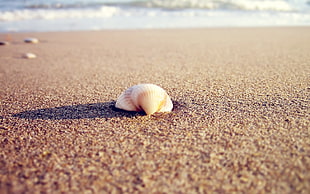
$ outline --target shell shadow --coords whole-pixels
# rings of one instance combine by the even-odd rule
[[[39,109],[26,111],[18,113],[13,115],[13,117],[28,119],[33,119],[54,120],[77,119],[94,118],[104,118],[127,117],[132,117],[141,115],[144,113],[131,112],[123,111],[118,109],[114,107],[115,101],[99,103],[84,104],[64,106],[58,107]]]
[[[142,116],[146,114],[143,112],[134,112],[126,111],[115,108],[115,101],[109,101],[111,102],[96,103],[84,104],[64,106],[49,108],[40,109],[25,111],[12,115],[14,117],[26,119],[30,119],[57,120],[75,119],[96,118],[104,118],[109,119],[107,118],[126,117],[131,117]],[[179,112],[187,106],[177,101],[173,101],[174,107],[172,112]]]

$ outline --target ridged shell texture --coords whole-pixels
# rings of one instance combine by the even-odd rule
[[[148,115],[152,114],[156,112],[169,112],[172,110],[173,106],[172,102],[165,90],[158,86],[153,84],[138,84],[140,85],[136,85],[129,88],[125,91],[119,96],[115,105],[116,108],[122,109],[128,111],[143,111]]]

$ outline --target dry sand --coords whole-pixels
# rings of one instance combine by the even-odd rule
[[[10,45],[0,46],[0,122],[0,193],[61,193],[111,193],[234,193],[309,193],[310,189],[310,56],[310,28],[250,28],[161,30],[33,33],[0,34],[0,40],[11,41]],[[170,94],[175,106],[173,112],[148,116],[142,114],[119,111],[113,108],[117,96],[128,87],[139,83],[153,83],[161,86]],[[40,40],[40,44],[27,44],[22,41],[28,37],[35,37]],[[29,52],[38,56],[34,59],[24,59],[22,55]]]

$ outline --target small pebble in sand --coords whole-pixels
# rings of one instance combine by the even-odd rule
[[[36,38],[28,38],[24,39],[25,44],[26,43],[30,43],[35,44],[39,43],[39,40]]]
[[[0,41],[0,45],[3,46],[11,44],[10,43],[6,41]]]
[[[25,58],[29,59],[33,59],[37,57],[35,54],[31,53],[26,53],[22,56]]]
[[[173,106],[172,102],[169,96],[166,92],[165,90],[158,86],[153,84],[138,84],[140,85],[136,85],[129,88],[125,91],[119,96],[115,105],[116,108],[122,109],[128,111],[143,111],[148,115],[150,115],[156,112],[169,112],[172,110]]]

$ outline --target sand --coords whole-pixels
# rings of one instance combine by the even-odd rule
[[[141,30],[83,32],[65,32],[0,34],[0,41],[10,41],[10,45],[0,46],[0,193],[193,193],[309,193],[310,187],[310,27],[293,27],[289,28],[231,28],[209,29]],[[140,83],[152,83],[163,87],[173,99],[174,109],[172,113],[159,113],[149,116],[139,113],[124,112],[114,108],[115,101],[120,93],[130,86]],[[27,44],[22,41],[28,37],[35,37],[41,41],[37,44]],[[22,58],[25,53],[33,53],[38,57],[34,59]]]

